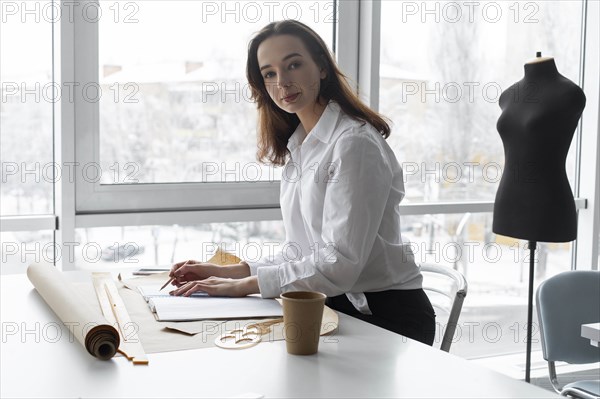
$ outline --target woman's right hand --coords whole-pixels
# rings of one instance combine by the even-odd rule
[[[239,279],[240,278],[248,277],[250,273],[248,265],[244,262],[237,264],[222,266],[210,263],[191,260],[180,262],[173,265],[169,274],[169,277],[176,277],[172,284],[179,287],[191,281],[202,280],[212,277],[233,278]]]
[[[192,260],[189,260],[173,264],[168,277],[176,277],[172,284],[179,287],[191,281],[202,280],[212,276],[224,277],[224,270],[221,270],[220,266],[214,264]]]

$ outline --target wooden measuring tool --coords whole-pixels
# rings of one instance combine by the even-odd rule
[[[124,303],[119,293],[111,274],[107,272],[96,272],[91,274],[97,297],[103,314],[106,319],[111,325],[116,326],[120,337],[120,344],[118,350],[123,355],[135,365],[140,364],[148,364],[149,361],[137,333],[138,326],[132,322],[127,311]]]
[[[214,342],[216,346],[226,349],[243,349],[251,347],[261,342],[265,334],[272,334],[268,340],[277,339],[284,339],[283,330],[276,332],[277,326],[283,329],[283,318],[271,319],[273,320],[258,321],[241,328],[234,329],[226,332],[217,337]],[[338,314],[326,305],[324,308],[320,334],[321,336],[330,335],[336,332],[339,324],[339,319]]]

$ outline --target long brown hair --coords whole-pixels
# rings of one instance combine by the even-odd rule
[[[279,108],[270,97],[264,83],[258,62],[257,53],[259,45],[269,37],[277,35],[293,35],[301,40],[317,65],[326,70],[326,77],[321,80],[319,94],[326,102],[330,100],[337,102],[342,110],[351,117],[356,120],[371,124],[386,140],[390,134],[390,127],[384,118],[364,104],[353,92],[347,81],[347,77],[340,71],[335,62],[325,43],[319,35],[306,25],[296,20],[285,20],[271,23],[264,27],[249,43],[246,73],[252,93],[252,98],[257,104],[259,114],[258,131],[258,145],[257,158],[261,163],[267,161],[275,165],[281,166],[285,164],[289,151],[287,147],[288,141],[300,122],[296,114],[287,112]]]

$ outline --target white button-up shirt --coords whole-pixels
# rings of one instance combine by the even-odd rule
[[[277,297],[283,292],[301,290],[319,291],[329,296],[345,294],[356,309],[365,314],[371,314],[364,292],[374,292],[395,289],[418,289],[422,287],[422,277],[409,246],[401,239],[399,205],[404,195],[403,173],[394,153],[380,133],[371,125],[355,121],[342,111],[337,103],[331,101],[308,136],[301,123],[287,142],[291,156],[283,168],[280,190],[280,203],[287,240],[275,256],[266,256],[256,262],[247,261],[252,275],[257,275],[261,296],[267,298]]]

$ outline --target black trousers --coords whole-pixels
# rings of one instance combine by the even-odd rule
[[[366,315],[359,312],[352,304],[345,294],[326,298],[326,305],[333,309],[383,328],[429,345],[433,345],[435,334],[435,312],[425,292],[421,289],[413,290],[392,290],[377,292],[366,292],[365,295],[372,315]]]

